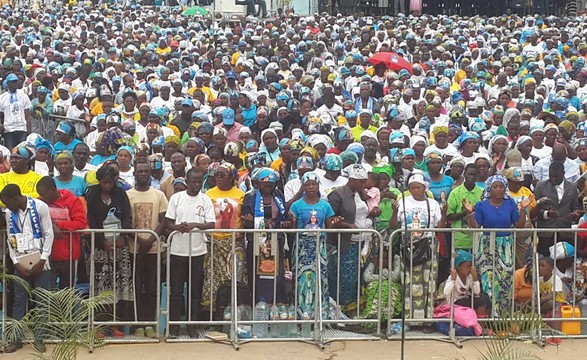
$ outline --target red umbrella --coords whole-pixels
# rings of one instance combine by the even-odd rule
[[[405,59],[401,56],[396,53],[392,52],[381,52],[374,55],[367,60],[374,65],[383,64],[389,69],[396,71],[403,69],[407,70],[412,75],[412,65]]]

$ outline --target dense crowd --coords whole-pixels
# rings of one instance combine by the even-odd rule
[[[577,294],[575,258],[582,259],[587,251],[582,234],[539,231],[537,245],[529,232],[513,233],[509,228],[582,228],[587,152],[585,125],[587,106],[587,32],[582,18],[530,17],[385,16],[380,18],[317,15],[302,18],[294,14],[261,20],[251,17],[236,21],[180,15],[181,10],[92,8],[82,5],[56,9],[1,9],[0,118],[3,144],[0,148],[0,198],[6,209],[8,246],[15,273],[36,287],[65,288],[88,280],[89,253],[93,251],[95,292],[114,291],[118,319],[153,321],[156,313],[159,240],[167,241],[170,258],[170,320],[180,320],[185,312],[197,321],[205,311],[223,312],[215,303],[219,286],[232,278],[232,266],[238,266],[237,278],[254,296],[253,303],[298,305],[293,316],[303,320],[335,313],[372,318],[377,316],[380,277],[390,316],[405,310],[408,318],[432,318],[434,307],[444,300],[473,306],[479,315],[501,314],[514,302],[525,305],[532,295],[533,246],[540,255],[540,286],[545,314]],[[372,229],[382,234],[382,244],[367,231],[321,234],[307,230],[295,236],[268,236],[263,229]],[[92,237],[67,232],[88,229],[148,229],[154,233],[137,235],[99,233]],[[26,313],[27,292],[15,284],[12,316],[18,320]],[[447,228],[503,228],[503,232],[476,236]],[[258,229],[258,235],[220,232],[204,235],[204,229]],[[157,336],[152,326],[131,329],[137,336]],[[189,312],[184,311],[184,284],[191,279]],[[410,229],[410,237],[390,238],[390,233],[399,228]],[[322,310],[315,305],[317,276],[321,283]],[[401,284],[406,284],[407,303],[403,307]],[[23,344],[16,340],[7,350],[14,351]],[[178,336],[179,326],[172,326],[170,336]],[[196,336],[196,326],[188,326],[189,335]]]

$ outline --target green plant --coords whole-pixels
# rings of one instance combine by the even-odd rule
[[[92,315],[104,312],[112,301],[112,293],[106,292],[89,299],[84,299],[79,292],[72,288],[68,288],[57,291],[51,291],[40,288],[30,290],[34,307],[20,320],[9,319],[6,328],[6,334],[9,341],[14,341],[18,339],[36,341],[40,340],[57,342],[48,356],[41,353],[39,348],[35,345],[35,357],[39,359],[64,360],[72,360],[76,358],[80,346],[100,347],[106,344],[98,335],[102,330],[101,326],[90,327],[89,319]]]
[[[478,359],[481,360],[539,360],[542,359],[528,349],[523,348],[524,344],[517,343],[507,338],[493,338],[486,340],[487,353],[481,353]]]
[[[497,318],[495,321],[489,323],[489,327],[497,337],[515,337],[528,332],[535,331],[546,326],[539,314],[533,311],[515,311],[510,318],[506,315]]]

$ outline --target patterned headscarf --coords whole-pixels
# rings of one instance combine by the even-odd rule
[[[111,127],[105,131],[101,134],[102,136],[98,138],[98,142],[111,153],[113,154],[117,152],[117,149],[125,144],[125,134],[117,127]]]
[[[332,171],[341,171],[343,166],[343,163],[339,155],[333,154],[327,154],[324,161],[325,165],[325,170]]]
[[[265,167],[260,169],[258,173],[256,175],[258,181],[261,182],[277,183],[279,180],[279,173],[274,170],[270,168]]]
[[[232,177],[235,178],[236,176],[236,169],[234,165],[230,163],[226,162],[222,162],[221,164],[220,162],[219,168],[223,168],[227,170]]]
[[[308,181],[315,181],[319,183],[320,183],[320,178],[318,174],[312,171],[305,173],[302,177],[301,182],[302,180],[302,185],[306,183]]]
[[[71,160],[69,161],[73,163],[74,159],[72,154],[70,151],[66,150],[60,152],[55,155],[55,162],[56,162],[61,159],[66,159]]]
[[[507,179],[502,175],[497,174],[499,175],[494,175],[489,177],[485,182],[486,187],[483,193],[483,200],[486,200],[490,198],[490,192],[492,185],[496,182],[501,182],[505,187],[504,195],[504,199],[509,199],[510,197],[509,189]]]

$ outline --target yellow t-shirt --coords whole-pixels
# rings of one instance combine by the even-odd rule
[[[18,185],[21,191],[22,195],[29,196],[34,198],[38,198],[38,194],[36,188],[37,182],[43,177],[39,174],[31,171],[25,174],[18,174],[13,171],[6,173],[0,174],[0,191],[8,184],[14,184]],[[1,201],[0,204],[5,205]]]
[[[562,281],[556,274],[552,274],[549,280],[544,281],[543,277],[540,277],[539,282],[539,288],[541,294],[553,294],[554,289],[554,300],[558,303],[562,303],[566,302],[563,289]],[[554,281],[554,286],[552,285]]]
[[[215,229],[241,229],[241,212],[245,193],[241,190],[235,187],[234,187],[228,191],[221,191],[218,187],[214,187],[206,192],[212,201],[214,208],[216,218]],[[213,237],[220,239],[230,238],[233,235],[229,233],[215,233]]]
[[[527,198],[533,195],[532,191],[528,189],[529,188],[523,186],[515,193],[511,191],[510,192],[511,197],[514,199],[517,204],[519,204],[522,200]],[[537,205],[535,200],[530,203],[528,210],[527,208],[527,216],[532,208],[533,209]]]

